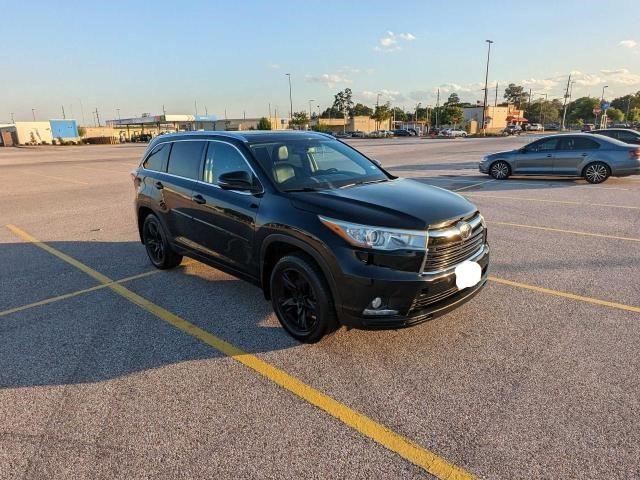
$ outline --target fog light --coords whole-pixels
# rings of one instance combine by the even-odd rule
[[[378,309],[382,304],[382,299],[379,297],[375,297],[371,303],[371,307],[375,309]]]

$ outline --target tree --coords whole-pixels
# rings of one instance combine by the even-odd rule
[[[614,122],[621,122],[624,118],[624,112],[616,108],[611,107],[606,110],[606,115],[610,121]]]
[[[352,96],[352,92],[350,88],[346,88],[345,90],[337,93],[334,97],[333,108],[341,112],[351,112],[353,105]]]
[[[260,130],[271,130],[271,122],[265,117],[261,117],[257,125],[257,129]]]
[[[442,125],[457,125],[462,123],[464,118],[464,113],[462,108],[456,105],[447,105],[440,109],[439,116],[439,123]]]
[[[392,115],[391,116],[397,121],[406,121],[408,120],[408,116],[406,112],[399,107],[394,107],[391,111]]]
[[[640,108],[640,90],[634,94],[630,94],[620,97],[616,98],[611,101],[611,106],[624,112],[627,112],[627,109],[630,113],[634,108]]]
[[[389,119],[392,115],[392,111],[390,106],[390,102],[385,104],[376,106],[374,113],[371,118],[375,119],[377,124],[377,129],[379,129],[381,123]]]
[[[562,106],[562,103],[556,99],[550,101],[541,99],[539,99],[527,105],[525,111],[526,118],[531,122],[536,121],[534,122],[542,123],[557,122],[560,118]]]
[[[299,112],[294,112],[291,121],[288,123],[292,126],[295,126],[302,127],[308,124],[309,122],[309,118],[306,111],[301,111]]]
[[[570,123],[577,123],[580,119],[585,123],[591,123],[594,119],[593,109],[600,104],[599,99],[591,97],[581,97],[571,102],[567,106],[567,113]]]
[[[516,104],[519,109],[521,109],[523,104],[528,100],[529,94],[525,92],[523,87],[514,83],[510,83],[505,90],[504,95],[504,99],[509,103]]]
[[[336,108],[332,106],[326,109],[321,114],[321,118],[343,118],[344,116],[344,112],[340,111]]]
[[[454,92],[449,95],[449,96],[447,100],[444,105],[446,106],[451,105],[459,105],[460,103],[460,99],[458,94]]]
[[[370,117],[374,112],[375,111],[371,108],[361,103],[356,103],[354,107],[351,109],[350,114],[352,116],[366,116]]]

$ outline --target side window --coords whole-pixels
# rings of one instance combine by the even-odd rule
[[[236,171],[245,171],[252,174],[251,170],[242,154],[236,148],[229,144],[222,142],[208,142],[208,146],[204,164],[203,181],[213,184],[217,184],[219,176],[225,173]]]
[[[165,143],[156,147],[150,154],[146,159],[143,164],[143,168],[150,170],[163,172],[166,171],[167,162],[169,154],[171,147],[169,143]]]
[[[527,147],[527,151],[535,152],[539,152],[555,150],[557,143],[557,139],[553,138],[548,139],[544,139],[536,142]]]
[[[600,146],[600,144],[594,140],[580,137],[574,138],[573,150],[589,150],[598,149]]]
[[[636,135],[635,135],[631,132],[624,131],[620,131],[619,134],[617,138],[624,142],[629,143],[633,143],[637,144],[640,143],[640,136]]]
[[[177,141],[173,143],[169,159],[167,172],[174,175],[197,180],[199,177],[199,170],[202,154],[205,143],[204,141]]]

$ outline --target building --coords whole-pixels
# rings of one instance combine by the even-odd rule
[[[339,118],[320,118],[319,121],[320,125],[326,128],[331,132],[336,133],[345,131],[350,132],[360,131],[366,133],[370,133],[376,130],[391,130],[392,118],[381,122],[379,122],[368,116],[355,116],[347,119]],[[318,119],[312,119],[310,123],[314,126],[318,124]]]
[[[16,145],[18,143],[15,125],[13,124],[0,124],[0,146],[4,146],[7,147]]]
[[[78,140],[79,138],[77,120],[57,119],[50,120],[52,138],[62,140]]]
[[[49,121],[29,121],[27,122],[15,122],[15,125],[17,140],[19,144],[27,145],[48,144],[52,144],[53,140],[51,125]]]
[[[485,113],[486,131],[490,133],[498,133],[505,129],[507,125],[514,124],[520,125],[528,121],[524,117],[524,111],[516,108],[512,103],[506,106],[488,106],[484,108]],[[483,107],[482,105],[475,107],[463,108],[464,116],[464,121],[471,126],[474,122],[478,130],[482,128],[483,112]],[[468,133],[476,133],[474,130]]]

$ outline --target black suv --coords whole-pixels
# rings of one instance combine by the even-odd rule
[[[309,132],[195,132],[163,135],[152,140],[133,176],[137,194],[136,207],[140,237],[154,266],[163,269],[178,266],[184,254],[251,282],[262,288],[284,328],[299,341],[314,342],[341,325],[364,328],[393,328],[409,326],[427,320],[461,305],[478,292],[486,281],[489,253],[485,223],[475,206],[457,194],[411,180],[396,177],[353,148],[325,134]]]

